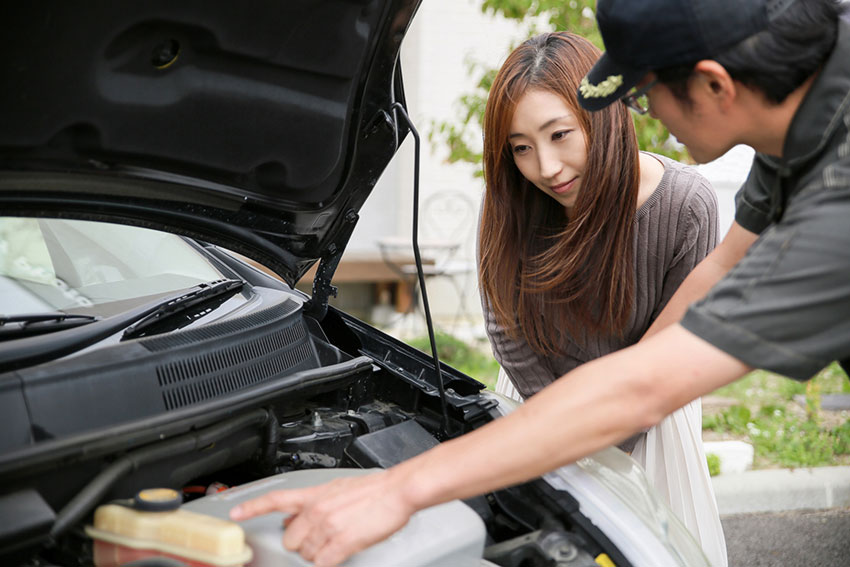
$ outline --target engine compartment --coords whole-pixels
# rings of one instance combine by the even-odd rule
[[[480,394],[483,385],[449,367],[442,368],[446,400],[439,397],[436,371],[430,357],[333,308],[320,323],[297,310],[287,315],[289,323],[294,316],[307,332],[319,367],[275,377],[262,383],[103,430],[43,442],[0,460],[0,479],[5,483],[0,501],[0,561],[9,565],[71,567],[92,565],[92,540],[83,531],[97,505],[130,497],[144,488],[167,487],[183,492],[187,502],[223,487],[233,487],[292,473],[326,475],[354,469],[385,468],[420,453],[449,438],[465,433],[497,418],[496,399]],[[486,531],[481,562],[506,567],[566,566],[581,567],[598,565],[593,559],[604,552],[620,567],[629,563],[597,528],[582,516],[574,499],[540,479],[463,502],[479,517]],[[143,565],[162,567],[168,564],[150,558]]]
[[[345,474],[354,469],[371,468],[389,459],[390,448],[402,445],[424,449],[437,440],[399,406],[374,401],[355,410],[340,410],[318,405],[305,409],[298,419],[281,423],[275,428],[280,436],[274,444],[275,456],[271,462],[261,458],[265,441],[256,429],[243,429],[211,445],[177,459],[151,463],[114,485],[103,502],[126,498],[142,487],[170,484],[199,467],[208,468],[211,461],[221,460],[226,453],[245,455],[236,465],[194,478],[179,486],[191,510],[209,513],[199,504],[212,497],[222,496],[251,482],[268,482],[279,476],[295,474],[315,476],[314,483]],[[539,480],[465,501],[464,508],[473,511],[486,531],[483,541],[456,541],[456,534],[442,543],[463,548],[483,548],[482,559],[504,567],[564,566],[591,567],[598,564],[592,559],[601,553],[613,554],[611,548],[597,542],[576,520],[577,508],[566,493],[557,493]],[[53,542],[45,541],[35,553],[18,554],[14,559],[29,567],[54,566],[92,566],[93,542],[83,531],[90,522],[90,514],[86,514]],[[290,565],[277,560],[294,558],[279,546],[276,554],[268,553],[273,547],[261,534],[262,551],[250,565]],[[421,520],[427,524],[419,532],[431,533],[435,524],[444,524],[459,513],[456,509],[452,512],[433,513]],[[165,567],[170,564],[151,559],[142,564],[152,567]],[[247,528],[248,543],[256,545],[251,530]],[[376,555],[390,560],[377,564],[394,564],[391,557]],[[255,449],[249,453],[243,449],[246,445]],[[277,487],[273,484],[268,484],[268,491]]]

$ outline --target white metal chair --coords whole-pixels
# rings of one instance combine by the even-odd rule
[[[474,228],[476,224],[476,209],[472,199],[460,191],[452,190],[442,190],[429,195],[424,201],[420,211],[420,222],[419,247],[423,262],[423,273],[426,278],[446,277],[458,295],[458,308],[454,318],[453,326],[466,310],[466,279],[475,272],[474,261],[462,258],[460,253],[466,240],[474,237]],[[401,237],[389,237],[379,240],[378,246],[386,263],[407,281],[411,290],[412,296],[410,311],[418,308],[418,282],[415,264],[396,265],[391,259],[392,254],[410,250],[412,246],[409,238]]]

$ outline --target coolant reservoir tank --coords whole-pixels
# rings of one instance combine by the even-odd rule
[[[406,526],[389,538],[353,556],[342,565],[348,567],[480,567],[486,533],[483,521],[470,507],[459,501],[453,501],[415,513]],[[359,469],[315,469],[289,472],[232,488],[228,490],[196,500],[184,505],[182,509],[228,519],[230,509],[240,503],[274,490],[301,488],[324,483],[341,477],[356,476],[373,472]],[[304,567],[310,565],[297,554],[286,550],[282,544],[284,513],[273,513],[240,522],[246,534],[246,541],[255,554],[250,567]]]
[[[180,508],[181,500],[179,493],[170,489],[152,489],[140,492],[136,497],[134,505],[108,504],[95,509],[93,526],[86,526],[86,532],[94,541],[94,563],[96,567],[116,567],[137,560],[152,557],[174,558],[191,567],[240,567],[247,564],[252,558],[251,549],[246,545],[244,532],[239,525],[228,520],[186,510]]]

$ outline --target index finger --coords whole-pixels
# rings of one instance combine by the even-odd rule
[[[270,492],[256,498],[244,502],[236,506],[230,510],[230,517],[232,520],[239,521],[274,512],[283,512],[293,514],[300,513],[306,498],[305,490],[279,490]]]

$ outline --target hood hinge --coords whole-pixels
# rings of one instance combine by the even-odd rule
[[[327,312],[329,298],[337,296],[338,288],[332,285],[331,281],[341,259],[345,246],[339,246],[335,243],[331,243],[327,248],[327,253],[321,257],[313,282],[311,298],[305,306],[306,313],[320,321],[324,318]],[[349,210],[343,218],[347,228],[342,236],[342,242],[346,244],[360,216],[353,210]]]

